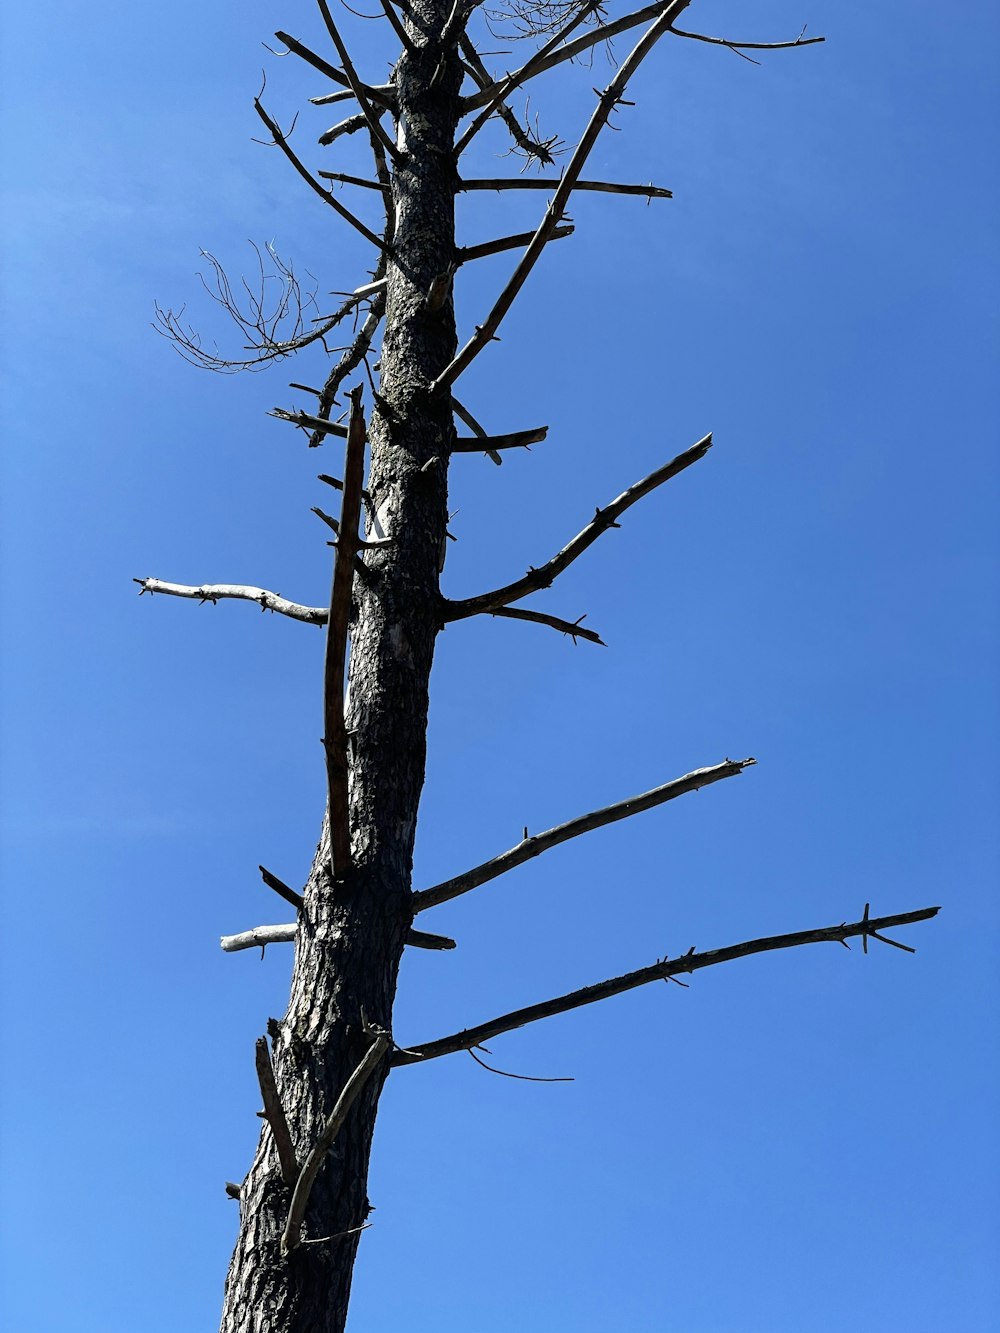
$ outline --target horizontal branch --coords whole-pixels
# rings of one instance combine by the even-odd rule
[[[734,50],[780,50],[791,49],[825,42],[825,37],[804,37],[804,28],[796,39],[776,42],[739,41],[686,31],[671,26],[670,31],[675,36],[730,48]]]
[[[679,778],[641,794],[590,812],[532,837],[527,837],[511,849],[460,875],[414,894],[412,902],[415,913],[449,901],[492,880],[550,849],[578,836],[656,807],[676,798],[738,774],[756,762],[752,757],[739,761],[726,760],[719,764],[695,770]]]
[[[593,520],[559,552],[541,567],[531,569],[521,578],[505,586],[472,598],[444,602],[444,617],[446,621],[459,620],[475,614],[490,612],[550,586],[558,576],[605,532],[618,525],[617,520],[625,511],[656,488],[668,481],[705,456],[712,445],[712,437],[710,433],[692,447],[626,490],[604,509],[597,509]]]
[[[494,609],[490,614],[495,617],[518,619],[537,623],[551,627],[571,637],[575,643],[579,637],[601,646],[607,646],[597,632],[583,627],[580,622],[586,617],[580,617],[577,621],[571,622],[549,614],[527,609],[508,607]]]
[[[512,235],[476,245],[457,248],[456,258],[459,265],[478,259],[525,246],[531,241],[535,233],[531,231]],[[575,228],[570,223],[556,226],[549,238],[549,242],[573,235]]]
[[[333,126],[322,134],[317,141],[320,146],[329,146],[339,138],[343,136],[353,134],[368,127],[368,122],[363,112],[358,112]]]
[[[221,949],[226,952],[237,952],[279,943],[294,943],[297,932],[297,922],[258,926],[248,931],[221,937]],[[437,951],[446,951],[456,948],[456,941],[450,937],[410,928],[407,933],[405,941],[407,946]]]
[[[673,961],[665,959],[646,967],[501,1016],[489,1021],[420,1046],[397,1049],[391,1061],[395,1067],[470,1049],[501,1034],[543,1019],[603,1000],[641,986],[755,954],[817,943],[844,942],[855,936],[880,938],[879,931],[932,919],[941,910],[937,906],[870,920],[867,915],[861,921],[751,940],[725,948],[696,953],[692,950]]]
[[[461,453],[478,452],[487,452],[512,448],[525,447],[544,441],[547,436],[548,426],[493,436],[456,437],[453,447],[453,452]]]
[[[299,1176],[299,1167],[284,1111],[276,1086],[270,1054],[266,1037],[259,1037],[255,1044],[255,1064],[264,1107],[264,1116],[271,1129],[279,1161],[281,1175],[285,1185],[294,1186]]]
[[[384,192],[385,187],[379,182],[345,173],[322,170],[317,170],[317,176],[338,183],[347,184],[375,191]]]
[[[516,178],[491,178],[460,180],[458,187],[460,192],[476,191],[531,190],[554,190],[560,183],[559,178],[520,177]],[[575,191],[583,191],[609,193],[650,198],[673,198],[672,191],[660,186],[584,180],[578,180],[573,187]]]
[[[313,1184],[353,1104],[364,1085],[374,1072],[390,1044],[388,1034],[378,1032],[368,1050],[342,1090],[322,1131],[310,1152],[295,1185],[287,1219],[280,1245],[282,1254],[286,1255],[299,1245],[306,1208]]]
[[[346,426],[306,412],[300,411],[293,412],[281,408],[275,407],[267,414],[277,419],[311,431],[335,436],[346,440],[348,431]]]
[[[257,603],[263,610],[278,613],[293,619],[317,625],[326,624],[327,613],[324,608],[307,606],[295,603],[265,589],[247,585],[207,584],[196,586],[181,585],[150,578],[132,580],[140,585],[140,593],[161,594],[197,600],[202,603],[228,599],[245,600]]]

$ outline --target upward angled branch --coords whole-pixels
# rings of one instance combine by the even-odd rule
[[[671,962],[665,959],[646,967],[501,1016],[492,1020],[420,1046],[397,1049],[391,1062],[395,1067],[470,1049],[496,1036],[551,1016],[606,999],[634,988],[754,954],[823,942],[846,942],[848,938],[859,936],[864,940],[874,937],[913,953],[910,946],[901,945],[878,934],[882,930],[931,919],[941,910],[937,906],[869,920],[867,912],[861,921],[748,941],[728,947],[697,953],[692,950]]]
[[[343,65],[344,74],[351,90],[359,104],[368,124],[373,139],[378,141],[391,157],[396,158],[396,147],[387,135],[372,107],[367,88],[359,80],[351,58],[338,30],[325,0],[317,0],[325,24]]]
[[[536,233],[484,323],[478,326],[474,335],[433,384],[434,390],[450,386],[492,339],[503,318],[513,303],[563,215],[571,193],[594,146],[612,111],[622,99],[629,80],[670,25],[689,4],[691,0],[672,0],[646,32],[620,67],[615,77],[604,91],[551,199]],[[471,134],[471,129],[458,146],[459,151]]]
[[[347,90],[346,96],[358,96],[347,71],[338,69],[289,34],[279,30],[274,35],[287,46],[291,52],[298,56]],[[361,85],[367,98],[389,111],[395,107],[395,101],[392,85],[375,86]],[[311,99],[317,101],[322,99]]]
[[[334,876],[342,879],[351,866],[348,741],[344,716],[345,665],[355,563],[358,550],[358,526],[361,512],[366,427],[361,405],[362,386],[358,385],[350,394],[351,411],[346,450],[343,500],[333,577],[327,633],[324,673],[324,743],[327,765],[330,834]]]
[[[710,433],[692,447],[626,490],[604,509],[597,509],[593,520],[559,552],[541,567],[530,569],[522,578],[495,590],[467,599],[445,601],[443,613],[447,622],[494,610],[550,586],[556,577],[574,561],[607,530],[617,526],[618,517],[643,497],[705,456],[712,444],[712,437]]]
[[[555,846],[588,832],[656,807],[685,794],[738,774],[757,762],[752,757],[739,761],[726,760],[719,764],[696,770],[670,782],[641,794],[588,813],[532,837],[527,837],[515,847],[460,875],[413,895],[413,907],[415,912],[449,901],[509,871]]]

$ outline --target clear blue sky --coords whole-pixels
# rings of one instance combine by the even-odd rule
[[[577,1079],[550,1087],[495,1078],[461,1055],[393,1074],[382,1104],[352,1315],[353,1330],[667,1330],[678,1333],[983,1333],[998,1326],[997,491],[997,9],[989,3],[696,2],[686,25],[741,38],[826,33],[828,44],[747,64],[726,51],[672,39],[650,59],[589,174],[669,185],[673,202],[577,198],[575,238],[552,247],[495,344],[463,381],[463,399],[497,432],[550,423],[549,441],[498,469],[479,456],[455,460],[447,592],[469,595],[543,560],[623,487],[713,429],[712,455],[644,503],[534,604],[594,624],[610,647],[577,646],[539,627],[487,619],[451,626],[439,642],[416,884],[430,884],[561,820],[730,755],[760,758],[743,777],[566,846],[424,919],[460,940],[456,952],[405,957],[395,1036],[415,1042],[678,951],[877,913],[942,903],[939,920],[904,934],[919,954],[826,947],[740,962],[537,1025],[492,1045],[502,1068]],[[318,358],[231,380],[189,370],[150,329],[153,302],[188,303],[193,323],[225,340],[194,279],[201,245],[240,272],[249,239],[273,241],[328,292],[360,283],[372,257],[254,136],[252,101],[266,63],[271,103],[284,122],[325,80],[259,45],[278,26],[323,45],[310,3],[98,6],[59,1],[4,17],[3,976],[3,1206],[6,1327],[24,1333],[176,1333],[214,1328],[237,1217],[221,1186],[246,1171],[258,1130],[253,1041],[284,1006],[290,951],[222,956],[218,936],[283,916],[257,878],[258,861],[296,884],[306,875],[321,812],[320,632],[243,606],[137,599],[132,576],[259,583],[309,603],[324,598],[330,554],[309,506],[330,500],[314,475],[338,460],[264,414],[323,373]],[[604,69],[571,69],[530,91],[545,132],[578,133]],[[543,196],[463,199],[460,231],[470,241],[535,225]],[[502,257],[463,273],[459,316],[467,333],[511,268]],[[306,108],[296,140],[313,165],[356,170],[359,146],[308,148],[335,115]],[[363,75],[377,82],[393,54],[378,25],[348,21]],[[475,154],[481,175],[511,169],[498,133]]]

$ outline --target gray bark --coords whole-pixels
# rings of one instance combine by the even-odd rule
[[[443,75],[430,87],[441,54],[432,45],[422,53],[403,52],[395,73],[402,155],[392,175],[397,223],[388,279],[379,404],[371,414],[370,500],[391,543],[366,555],[371,578],[355,578],[347,726],[351,737],[351,867],[343,881],[331,879],[328,829],[324,827],[300,910],[290,1002],[285,1018],[272,1026],[274,1076],[299,1162],[305,1160],[342,1090],[370,1044],[365,1024],[390,1030],[398,967],[411,920],[411,866],[417,811],[424,775],[429,673],[442,619],[438,579],[447,518],[447,461],[454,435],[449,395],[427,392],[457,351],[451,294],[432,312],[424,304],[433,283],[454,261],[456,171],[452,152],[459,108],[460,66],[454,50],[446,57]],[[256,1155],[240,1194],[240,1231],[226,1286],[222,1333],[337,1333],[344,1328],[359,1232],[369,1211],[365,1184],[379,1096],[388,1068],[388,1056],[359,1094],[312,1189],[301,1244],[283,1258],[279,1247],[292,1192],[283,1180],[270,1130],[265,1124]],[[424,0],[413,9],[424,30],[441,28],[449,9]]]

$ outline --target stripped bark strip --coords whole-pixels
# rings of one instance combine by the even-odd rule
[[[327,632],[324,674],[324,745],[326,753],[331,850],[334,877],[342,880],[351,868],[348,742],[344,718],[344,693],[348,634],[362,497],[366,427],[361,405],[362,385],[350,391],[351,409],[345,458],[344,489],[338,541],[336,549]]]
[[[299,1168],[293,1144],[275,1081],[267,1039],[261,1036],[255,1042],[255,1063],[267,1121],[271,1128],[283,1181],[293,1188],[299,1177]]]
[[[323,1130],[309,1154],[296,1182],[285,1228],[281,1240],[281,1251],[285,1256],[299,1245],[305,1213],[313,1183],[355,1099],[383,1056],[390,1043],[386,1033],[379,1033],[340,1094]]]

